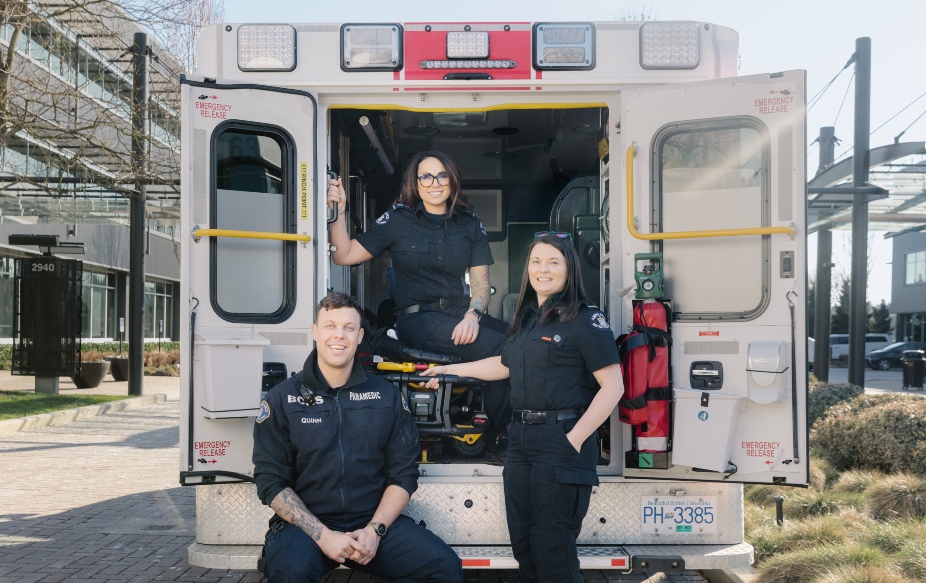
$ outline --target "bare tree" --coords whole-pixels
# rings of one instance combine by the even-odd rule
[[[154,2],[139,0],[121,0],[122,5],[140,22],[149,27],[168,51],[180,62],[185,72],[196,72],[196,41],[202,29],[208,25],[221,22],[225,17],[224,0],[161,0]]]
[[[17,207],[22,214],[45,216],[51,221],[73,223],[124,219],[136,183],[149,185],[149,218],[176,223],[176,204],[164,212],[164,202],[179,199],[179,74],[192,66],[194,40],[203,26],[223,15],[222,0],[125,0],[122,5],[108,0],[57,0],[53,3],[0,0],[0,204],[0,212]],[[140,22],[168,44],[151,43],[149,54],[147,148],[146,167],[139,173],[131,162],[132,64],[130,51],[133,33],[145,31]]]
[[[618,10],[613,16],[613,20],[626,21],[647,21],[656,19],[658,16],[652,4],[647,2],[631,2],[622,4]]]

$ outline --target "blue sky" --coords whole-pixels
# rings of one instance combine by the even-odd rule
[[[926,3],[922,0],[885,0],[869,4],[831,0],[780,0],[776,2],[745,2],[741,0],[654,0],[650,1],[558,0],[463,0],[455,2],[431,2],[355,0],[336,2],[225,0],[226,22],[318,22],[461,21],[616,20],[628,14],[647,12],[658,20],[695,20],[729,26],[740,34],[740,75],[804,68],[808,73],[808,98],[817,94],[842,68],[854,52],[856,38],[866,36],[872,38],[872,129],[876,128],[926,91],[926,77],[923,73],[923,57],[926,53]],[[837,137],[843,141],[836,149],[837,157],[853,144],[853,91],[849,85],[852,67],[843,73],[808,114],[809,143],[816,137],[821,126],[835,125]],[[926,140],[926,116],[913,123],[926,109],[926,96],[871,136],[872,147],[888,144],[911,123],[902,141]],[[882,298],[890,300],[890,243],[874,233],[868,299],[876,304]],[[848,233],[836,233],[833,246],[836,270],[847,272],[850,267]],[[808,151],[808,170],[811,175],[817,167],[818,149],[814,145]],[[810,266],[814,262],[815,238],[809,244]]]

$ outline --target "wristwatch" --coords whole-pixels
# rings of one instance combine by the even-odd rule
[[[382,523],[378,522],[374,522],[370,521],[367,526],[372,526],[377,535],[381,538],[386,534],[388,529],[386,525]]]
[[[482,311],[476,308],[472,308],[467,311],[467,313],[473,312],[477,317],[477,321],[481,320],[483,313]]]

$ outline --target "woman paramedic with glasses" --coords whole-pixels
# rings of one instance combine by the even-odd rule
[[[592,487],[599,485],[596,469],[598,457],[597,428],[610,416],[623,391],[618,352],[612,332],[602,312],[588,302],[584,292],[578,258],[568,233],[540,232],[533,239],[522,281],[515,317],[507,333],[508,340],[500,355],[475,362],[433,367],[422,373],[428,376],[452,374],[489,380],[510,378],[514,422],[509,426],[509,443],[504,472],[504,486],[508,528],[514,557],[518,562],[521,582],[582,582],[576,544],[589,503]],[[431,379],[426,386],[437,387],[437,379]]]
[[[461,187],[460,173],[455,163],[442,151],[430,150],[415,154],[405,169],[398,199],[369,229],[352,240],[349,235],[345,218],[346,196],[340,179],[329,180],[327,198],[329,204],[337,203],[339,213],[330,230],[330,240],[336,249],[331,254],[336,265],[354,265],[390,252],[395,273],[396,331],[401,342],[407,346],[458,356],[466,362],[500,354],[505,341],[506,324],[486,314],[490,298],[489,265],[494,264],[485,228],[473,212]],[[490,427],[483,437],[491,445],[501,430],[511,419],[508,380],[489,383],[484,390],[484,405]],[[470,296],[464,295],[463,276],[469,271]]]

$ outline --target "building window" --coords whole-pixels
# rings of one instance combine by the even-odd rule
[[[908,285],[926,283],[926,250],[906,254],[906,262],[905,283]]]
[[[145,338],[157,338],[168,339],[173,338],[172,320],[173,308],[173,283],[146,281],[144,285],[145,290],[144,305],[144,330],[143,334]]]
[[[13,315],[14,273],[14,258],[8,257],[0,257],[0,338],[12,338],[13,332]]]
[[[926,337],[926,313],[917,313],[913,314],[908,314],[901,316],[903,323],[903,329],[902,340],[906,341],[923,342]]]
[[[85,269],[83,273],[82,308],[82,320],[81,337],[90,339],[107,338],[111,339],[115,338],[115,322],[116,318],[115,301],[116,294],[114,274],[89,271]]]

